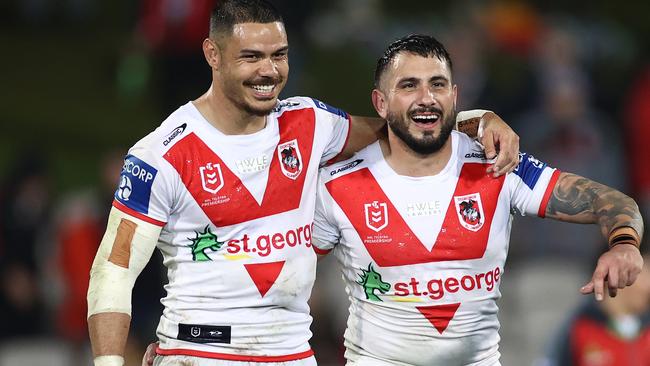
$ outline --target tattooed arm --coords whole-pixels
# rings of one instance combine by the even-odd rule
[[[580,176],[568,173],[561,173],[546,208],[546,217],[566,222],[599,224],[602,234],[609,240],[610,249],[599,258],[597,266],[590,282],[581,288],[581,293],[586,294],[594,292],[597,300],[602,300],[605,290],[606,281],[610,296],[615,296],[618,288],[623,288],[632,284],[641,270],[643,260],[638,249],[643,233],[643,222],[637,205],[634,200],[619,191]]]

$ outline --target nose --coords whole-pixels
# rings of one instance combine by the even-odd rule
[[[427,86],[423,86],[420,90],[418,97],[418,104],[424,106],[428,106],[436,104],[437,101],[436,101],[434,92],[431,88]]]
[[[278,68],[275,61],[271,58],[267,58],[260,61],[259,74],[262,76],[272,77],[276,77],[278,74]]]

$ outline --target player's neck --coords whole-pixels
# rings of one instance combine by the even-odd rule
[[[212,125],[224,134],[229,135],[240,135],[251,134],[262,130],[265,126],[266,120],[265,116],[259,116],[248,113],[232,103],[219,89],[211,86],[209,90],[193,102],[195,106],[205,119]]]
[[[389,131],[387,140],[380,140],[380,145],[385,159],[388,164],[397,174],[407,176],[416,177],[431,176],[440,173],[446,166],[451,156],[452,150],[452,140],[451,135],[447,140],[441,149],[429,155],[422,155],[417,153],[410,148],[399,138]]]
[[[636,315],[632,309],[628,306],[625,298],[619,294],[619,297],[615,298],[611,298],[607,297],[602,303],[602,305],[605,309],[608,314],[613,317],[620,317],[632,315]]]

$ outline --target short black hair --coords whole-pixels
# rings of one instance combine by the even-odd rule
[[[424,57],[437,57],[441,60],[446,62],[451,72],[452,70],[452,62],[449,54],[445,47],[437,40],[433,37],[426,35],[416,34],[412,34],[405,37],[400,38],[389,45],[382,56],[378,60],[375,72],[374,83],[375,88],[379,88],[380,79],[387,67],[400,52],[407,52]]]
[[[218,0],[211,14],[210,21],[210,37],[218,34],[227,35],[231,35],[233,30],[234,25],[242,23],[262,23],[283,22],[282,16],[275,6],[266,0]]]

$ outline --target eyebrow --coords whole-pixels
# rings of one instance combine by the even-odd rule
[[[241,51],[240,49],[240,54],[250,54],[258,56],[264,55],[265,53],[261,51],[253,49],[242,49]],[[288,44],[287,46],[282,47],[272,52],[271,54],[275,54],[285,52],[287,52],[289,48]]]
[[[430,82],[442,81],[449,82],[449,79],[447,77],[443,76],[434,76],[429,79]]]
[[[415,77],[404,77],[406,78],[399,79],[397,82],[397,84],[402,84],[408,82],[415,83],[419,83],[420,79],[419,79]]]

